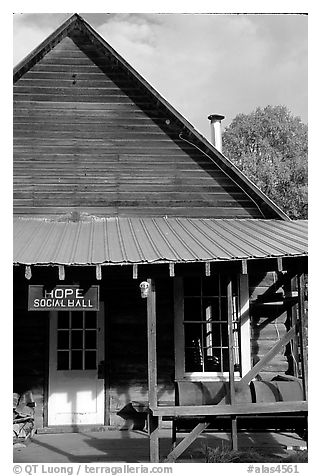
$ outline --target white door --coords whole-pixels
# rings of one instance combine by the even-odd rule
[[[100,375],[104,360],[104,320],[103,303],[100,303],[100,311],[51,311],[50,316],[50,340],[49,373],[48,416],[48,425],[57,425],[104,424],[104,375]]]

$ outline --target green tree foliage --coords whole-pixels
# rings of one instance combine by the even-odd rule
[[[292,219],[307,218],[308,180],[308,128],[299,117],[293,116],[285,106],[268,106],[264,108],[258,108],[250,114],[238,114],[223,133],[223,152],[228,157],[270,198]]]

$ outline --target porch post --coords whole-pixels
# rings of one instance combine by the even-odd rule
[[[308,396],[308,379],[307,372],[308,368],[307,364],[306,341],[307,343],[306,334],[305,319],[304,296],[304,276],[302,273],[297,276],[298,282],[298,301],[299,327],[300,345],[301,361],[302,375],[303,391],[304,399],[307,400]]]
[[[284,286],[285,296],[289,303],[291,303],[287,305],[287,320],[290,324],[290,327],[295,326],[297,322],[298,317],[297,310],[297,305],[294,301],[293,298],[295,295],[297,289],[295,276],[288,273]],[[295,377],[299,377],[299,371],[298,367],[299,363],[299,354],[298,350],[299,342],[299,337],[296,333],[292,340],[288,345],[290,346],[290,356],[291,354],[290,363],[290,369]]]
[[[235,404],[235,395],[234,372],[234,355],[233,316],[233,304],[232,285],[232,281],[230,277],[227,286],[227,300],[228,322],[228,329],[229,351],[229,382],[230,400],[230,404],[233,405]],[[231,427],[232,447],[233,451],[238,449],[237,433],[237,420],[235,414],[231,418]]]
[[[148,423],[150,442],[150,462],[159,462],[159,421],[158,417],[153,417],[152,412],[157,405],[157,360],[156,337],[156,296],[155,283],[153,279],[147,279],[149,286],[149,293],[147,297],[147,328],[148,350],[148,400],[150,409],[148,415],[149,425]]]

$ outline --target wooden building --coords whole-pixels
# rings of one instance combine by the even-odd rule
[[[231,403],[238,402],[237,382],[252,384],[258,401],[264,402],[268,392],[255,384],[259,379],[270,382],[277,376],[293,376],[292,382],[303,380],[303,400],[306,400],[306,358],[300,346],[305,338],[305,275],[307,271],[307,222],[291,220],[228,160],[224,155],[205,139],[78,15],[73,15],[14,69],[14,392],[32,391],[36,404],[36,425],[38,429],[53,426],[105,425],[129,429],[145,416],[138,410],[146,405],[151,409],[175,404],[175,389],[189,382],[188,397],[197,399],[197,391],[227,382],[231,387]],[[150,434],[160,413],[151,411]],[[203,391],[201,405],[217,403],[220,399],[205,400]],[[307,410],[299,403],[288,411]],[[152,460],[158,458],[154,443]]]

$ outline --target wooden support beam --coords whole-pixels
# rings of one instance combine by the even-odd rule
[[[27,265],[25,267],[25,278],[29,280],[31,279],[32,275],[31,266]]]
[[[174,313],[175,317],[174,322],[174,338],[175,346],[174,350],[175,366],[175,379],[178,380],[182,379],[184,376],[184,362],[182,358],[184,355],[184,304],[183,281],[183,277],[174,277]]]
[[[175,276],[175,272],[174,263],[169,263],[169,271],[170,277],[174,277]]]
[[[234,340],[233,317],[233,304],[232,285],[232,281],[230,277],[227,286],[227,302],[228,332],[229,354],[229,397],[231,405],[235,405],[235,393],[234,370]],[[238,446],[237,437],[237,433],[236,416],[233,416],[231,420],[231,432],[232,450],[237,450]]]
[[[97,264],[96,267],[96,278],[97,280],[101,280],[102,278],[102,269],[101,264]]]
[[[137,279],[138,277],[138,266],[137,264],[133,264],[133,279]]]
[[[157,406],[157,359],[156,336],[156,295],[155,284],[153,279],[146,279],[150,286],[149,293],[147,297],[147,328],[148,350],[148,396],[150,408],[151,407]]]
[[[211,263],[209,262],[205,262],[205,274],[206,276],[210,276],[211,274],[211,265],[210,267]]]
[[[237,451],[238,449],[238,444],[237,425],[237,417],[236,415],[232,415],[231,420],[231,449]]]
[[[277,260],[277,266],[278,272],[283,272],[283,261],[282,257],[278,257]]]
[[[239,319],[241,330],[240,334],[241,354],[240,358],[241,360],[241,371],[243,377],[251,368],[251,335],[250,314],[249,309],[250,305],[249,290],[249,278],[248,274],[239,274]]]
[[[244,259],[242,261],[242,274],[248,274],[247,261],[248,260]]]
[[[297,299],[298,295],[297,288],[296,277],[289,275],[285,282],[283,287],[284,289],[285,296],[288,300],[287,309],[286,311],[287,315],[287,321],[291,327],[295,325],[298,319],[297,303]],[[298,335],[295,335],[293,339],[290,343],[291,358],[289,364],[289,369],[295,377],[299,377],[299,354],[298,350],[299,342]]]
[[[308,402],[303,400],[301,401],[285,401],[261,403],[238,403],[234,405],[227,404],[223,405],[204,405],[186,406],[180,405],[174,406],[159,406],[151,409],[154,416],[172,417],[203,417],[201,416],[212,417],[220,416],[265,414],[276,413],[304,413],[308,411]]]
[[[303,385],[304,399],[307,400],[308,392],[308,374],[307,355],[307,351],[306,344],[307,346],[306,329],[306,325],[305,321],[306,315],[305,316],[304,295],[304,274],[299,274],[297,280],[298,278],[298,297],[299,301],[298,305],[299,325],[300,349],[301,358],[302,380]]]
[[[65,280],[65,269],[64,265],[58,265],[58,270],[59,280],[61,280],[61,281]]]
[[[193,430],[189,433],[185,437],[168,455],[165,459],[163,463],[170,463],[175,462],[176,459],[193,443],[202,432],[203,431],[209,426],[210,422],[202,422],[198,424],[197,424]]]
[[[150,462],[153,463],[158,463],[160,455],[159,454],[159,433],[161,422],[162,417],[157,416],[153,416],[153,414],[149,411],[147,416],[148,424],[149,443],[150,449]]]

